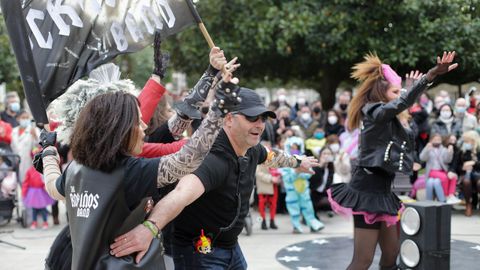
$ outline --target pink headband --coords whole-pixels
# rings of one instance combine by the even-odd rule
[[[397,86],[401,88],[402,79],[401,78],[390,66],[386,64],[382,64],[382,72],[385,79],[391,84],[395,86]]]

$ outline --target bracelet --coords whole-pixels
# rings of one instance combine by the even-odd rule
[[[158,236],[158,229],[156,225],[151,221],[149,220],[145,220],[142,224],[146,227],[151,231],[154,238],[157,238]]]
[[[159,227],[157,225],[155,221],[150,219],[145,220],[148,221],[152,223],[154,225],[158,232],[160,232],[161,231]]]

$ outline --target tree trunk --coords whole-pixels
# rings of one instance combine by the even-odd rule
[[[326,68],[323,76],[320,81],[319,86],[316,90],[320,93],[323,109],[326,110],[331,109],[334,105],[336,101],[336,92],[337,88],[342,81],[348,78],[343,75],[344,72],[327,68]]]

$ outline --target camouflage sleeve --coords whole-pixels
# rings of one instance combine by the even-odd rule
[[[186,175],[191,173],[198,168],[208,153],[223,125],[223,118],[215,113],[213,110],[210,110],[206,118],[202,121],[201,125],[184,146],[176,153],[161,158],[158,169],[157,184],[160,187],[176,182],[177,180]]]
[[[283,151],[279,149],[275,149],[269,150],[267,148],[267,158],[263,164],[264,165],[271,168],[291,167],[292,168],[298,167],[298,160],[295,156],[289,155]]]

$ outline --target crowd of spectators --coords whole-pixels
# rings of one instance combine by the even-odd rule
[[[465,206],[465,215],[469,217],[478,206],[478,191],[480,191],[480,117],[480,96],[476,94],[476,90],[473,86],[464,97],[453,99],[447,91],[441,90],[434,97],[425,92],[412,107],[398,116],[400,123],[411,128],[416,137],[414,173],[409,182],[411,189],[405,194],[417,200],[435,200],[450,204],[461,204]],[[293,154],[304,155],[313,155],[319,159],[322,166],[315,169],[315,174],[305,180],[316,218],[321,210],[331,216],[332,212],[325,191],[334,183],[349,182],[352,170],[355,166],[358,153],[360,129],[348,130],[345,125],[350,101],[352,97],[352,91],[344,91],[339,94],[332,109],[324,110],[319,100],[306,100],[304,95],[296,93],[296,104],[290,104],[286,91],[282,90],[277,93],[277,98],[269,104],[269,108],[276,112],[277,119],[268,119],[263,138],[271,147],[283,149]],[[290,184],[286,185],[286,179],[282,179],[282,172],[270,171],[270,178],[265,178],[266,170],[258,169],[257,178],[257,187],[260,178],[262,187],[269,181],[269,189],[277,204],[272,210],[281,212],[288,208],[291,203],[288,198]],[[265,203],[272,204],[272,200],[266,200],[262,193],[261,205],[263,222],[262,229],[268,229],[265,218]],[[301,232],[296,219],[300,214],[290,212],[294,233]],[[293,186],[298,191],[303,191],[299,176]],[[273,219],[276,213],[270,214],[271,222],[275,225]],[[398,174],[399,178],[409,178]],[[295,150],[290,148],[295,144]]]

